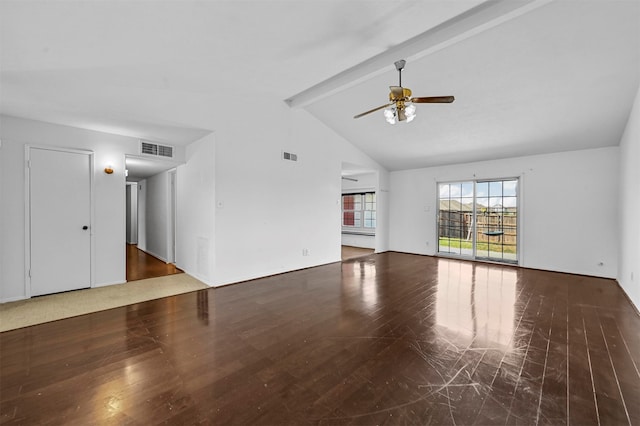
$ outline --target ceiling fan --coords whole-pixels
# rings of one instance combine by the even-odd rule
[[[411,122],[415,117],[415,104],[424,103],[451,103],[455,100],[454,96],[417,97],[411,97],[412,93],[410,89],[402,87],[401,74],[406,62],[405,60],[399,60],[394,63],[399,75],[399,86],[390,86],[389,103],[354,116],[354,119],[356,119],[379,110],[384,109],[385,118],[390,124],[394,124],[399,121]]]

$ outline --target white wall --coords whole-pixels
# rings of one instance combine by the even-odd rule
[[[145,217],[144,225],[145,227],[145,244],[144,251],[163,261],[167,262],[169,258],[168,235],[169,206],[168,202],[169,198],[169,176],[168,172],[162,172],[145,179],[145,209],[140,211]]]
[[[223,123],[216,132],[215,221],[215,273],[213,279],[215,285],[224,284],[332,262],[340,261],[341,228],[340,217],[341,171],[343,161],[361,165],[377,171],[385,178],[387,172],[376,163],[303,110],[289,108],[281,101],[272,101],[258,97],[245,107],[251,109]],[[282,150],[297,154],[298,162],[281,160]],[[383,235],[387,230],[383,211],[379,231]],[[309,256],[303,256],[303,249],[309,250]],[[247,124],[245,117],[251,117],[251,122]]]
[[[131,213],[130,217],[131,237],[130,242],[133,244],[137,244],[138,240],[138,222],[139,218],[138,203],[138,192],[139,192],[137,182],[130,185],[131,194],[130,192]]]
[[[138,187],[137,183],[127,183],[126,188],[126,240],[128,244],[137,244],[138,234]]]
[[[385,170],[378,173],[378,187],[376,188],[377,214],[376,245],[375,249],[376,253],[383,252],[389,250],[390,244],[391,227],[390,224],[390,173]]]
[[[186,163],[177,168],[177,191],[178,195],[177,204],[176,265],[187,273],[209,285],[213,284],[212,278],[215,265],[215,168],[215,135],[211,134],[200,140],[189,145],[186,150]]]
[[[341,239],[341,244],[346,246],[375,249],[376,245],[375,242],[375,236],[344,233],[343,231]]]
[[[342,161],[358,164],[378,172],[378,222],[376,251],[386,251],[388,218],[385,202],[388,191],[388,172],[370,158],[301,109],[291,109],[282,102],[255,98],[246,113],[221,123],[220,130],[188,147],[189,157],[185,165],[178,168],[177,265],[208,284],[220,285],[340,260],[340,206]],[[0,189],[2,226],[0,268],[0,301],[25,298],[24,277],[24,144],[29,143],[92,150],[95,158],[95,222],[92,227],[96,245],[95,286],[125,282],[125,255],[126,227],[124,155],[138,155],[138,139],[11,117],[2,117],[0,159],[2,167]],[[138,244],[143,250],[156,251],[149,230],[149,217],[143,214],[154,202],[148,190],[155,184],[149,179],[139,182],[139,227]],[[281,159],[282,150],[298,154],[298,162],[288,162]],[[176,161],[185,160],[184,150],[176,146]],[[117,172],[108,176],[101,171],[109,163]],[[302,256],[302,248],[309,249],[309,256]],[[249,126],[244,119],[253,117]]]
[[[25,298],[25,214],[24,209],[25,179],[24,148],[26,144],[37,146],[53,146],[94,151],[94,206],[95,216],[92,228],[95,245],[94,286],[99,286],[125,282],[125,189],[124,162],[126,154],[138,154],[138,140],[134,138],[86,130],[36,121],[5,116],[0,116],[0,138],[2,142],[0,149],[0,188],[2,217],[0,241],[0,300],[3,302]],[[177,161],[184,160],[184,150],[177,146],[175,153]],[[103,172],[104,167],[110,164],[114,167],[115,173],[109,176]]]
[[[620,186],[619,231],[620,238],[619,243],[618,281],[637,308],[640,309],[640,88],[636,95],[635,102],[620,145]]]
[[[127,184],[126,187],[125,201],[126,209],[126,222],[125,220],[126,226],[126,241],[129,245],[132,241],[132,224],[131,217],[132,215],[131,210],[132,206],[131,199],[131,185]]]
[[[144,180],[139,181],[137,186],[138,190],[138,239],[137,248],[143,251],[147,251],[147,236],[146,232],[147,228],[146,221],[146,215],[147,183],[146,179],[142,179]]]
[[[616,224],[618,212],[618,147],[560,153],[395,172],[391,173],[390,250],[433,255],[437,249],[436,226],[436,183],[443,181],[511,177],[521,177],[520,210],[521,219],[520,240],[520,265],[525,267],[613,278],[617,276],[618,229]]]
[[[377,173],[365,173],[367,174],[352,175],[347,177],[350,179],[356,179],[357,181],[342,179],[342,192],[345,193],[365,191],[370,191],[374,190],[378,186],[378,182]]]
[[[3,134],[4,124],[0,121],[0,132],[2,143],[0,147],[0,210],[2,214],[2,220],[0,224],[0,301],[4,302],[24,298],[26,293],[25,284],[25,252],[24,217],[25,213],[24,198],[24,144],[10,142]]]

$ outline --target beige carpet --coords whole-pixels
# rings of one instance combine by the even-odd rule
[[[38,297],[30,299],[0,304],[0,332],[89,313],[113,308],[202,289],[211,287],[184,273],[167,276],[129,282],[125,284],[108,286]]]

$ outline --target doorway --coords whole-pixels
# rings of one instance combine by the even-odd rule
[[[26,270],[27,294],[30,297],[92,287],[92,174],[93,154],[89,152],[56,148],[26,147],[27,178],[26,183],[27,198],[26,219]]]
[[[183,272],[175,266],[176,256],[176,221],[177,181],[176,162],[138,156],[126,156],[125,161],[126,167],[127,233],[126,280],[130,281],[175,274]]]
[[[341,188],[341,260],[345,260],[365,256],[375,252],[376,244],[376,233],[378,222],[378,204],[377,199],[378,175],[377,171],[353,164],[342,163],[341,179],[342,183]]]

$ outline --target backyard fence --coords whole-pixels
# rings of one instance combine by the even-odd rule
[[[491,242],[515,245],[517,240],[517,213],[509,211],[507,212],[491,212],[481,213],[476,215],[476,242]],[[438,223],[439,231],[439,237],[446,237],[467,240],[471,240],[471,234],[473,227],[473,212],[449,210],[440,210]]]

